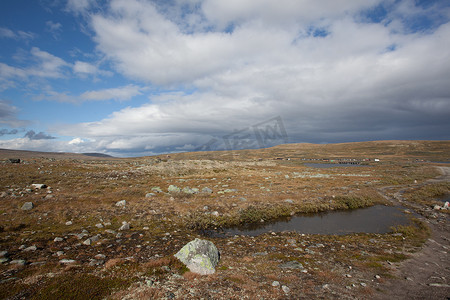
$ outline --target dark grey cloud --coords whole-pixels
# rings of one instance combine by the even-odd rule
[[[7,135],[13,135],[18,133],[19,131],[16,129],[9,130],[7,129],[1,129],[0,132],[0,136]]]
[[[55,139],[55,137],[49,135],[43,132],[36,133],[34,130],[30,130],[23,136],[28,138],[31,140],[44,140]]]

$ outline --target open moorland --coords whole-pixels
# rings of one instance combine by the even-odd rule
[[[450,264],[448,258],[450,243],[448,212],[442,199],[450,195],[450,141],[378,141],[355,143],[318,145],[312,144],[288,144],[266,149],[216,152],[198,152],[123,159],[92,155],[0,150],[0,299],[331,299],[408,298],[445,299],[450,296]],[[357,233],[341,235],[307,234],[297,231],[267,232],[256,236],[240,235],[225,236],[220,234],[222,229],[256,224],[263,225],[279,219],[286,220],[304,214],[360,209],[374,205],[399,206],[410,221],[406,224],[394,226],[386,233]],[[190,271],[172,255],[194,238],[209,239],[220,250],[220,261],[213,275],[201,276]],[[324,169],[312,164],[336,164]]]

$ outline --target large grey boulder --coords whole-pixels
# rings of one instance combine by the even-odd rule
[[[218,250],[214,244],[209,241],[196,238],[196,239],[190,242],[183,247],[179,252],[175,254],[175,257],[185,264],[190,271],[202,275],[206,275],[215,273],[215,268],[218,264],[220,255]]]

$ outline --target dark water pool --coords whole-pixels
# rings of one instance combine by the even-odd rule
[[[341,235],[355,233],[387,233],[392,231],[390,227],[394,226],[411,224],[407,214],[403,212],[403,208],[378,205],[373,207],[344,211],[338,211],[306,215],[295,216],[289,219],[268,223],[257,224],[256,226],[226,229],[220,232],[207,232],[208,235],[224,237],[238,235],[256,236],[264,233],[271,232],[296,231],[300,233],[313,234]]]
[[[304,166],[316,168],[324,168],[343,167],[369,167],[368,165],[352,164],[347,164],[329,163],[304,163]]]

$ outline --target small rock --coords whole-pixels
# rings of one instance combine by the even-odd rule
[[[348,274],[346,274],[345,277],[350,278],[352,278],[352,275]]]
[[[272,284],[273,287],[277,287],[281,285],[280,284],[278,281],[273,281]]]
[[[438,205],[434,205],[433,209],[436,210],[441,210],[442,208],[442,207]]]
[[[63,259],[59,261],[59,263],[64,264],[72,264],[76,263],[76,260],[67,259]]]
[[[25,262],[27,261],[23,260],[17,259],[19,260],[12,260],[10,263],[10,265],[16,265],[23,266],[27,263]]]
[[[43,184],[31,184],[32,188],[37,189],[43,189],[47,188],[47,185]]]
[[[61,256],[65,254],[64,253],[63,251],[57,251],[56,254],[57,256]]]
[[[8,262],[9,260],[9,258],[5,257],[0,257],[0,264],[3,264]]]
[[[95,254],[95,259],[100,260],[102,260],[106,258],[107,257],[103,254],[97,254],[96,256]]]
[[[378,279],[382,278],[378,275],[373,276],[377,279]]]
[[[290,292],[290,288],[287,286],[283,285],[282,288],[282,289],[285,294],[288,294]]]
[[[182,190],[178,187],[174,185],[169,185],[168,190],[169,193],[180,193],[181,191]]]
[[[219,216],[219,212],[217,211],[215,211],[210,214],[214,216]]]
[[[3,198],[7,196],[8,194],[5,192],[1,192],[0,194],[0,198]]]
[[[286,199],[285,201],[284,199],[284,202],[292,204],[294,203],[294,201],[290,199]]]
[[[117,235],[117,232],[113,230],[109,229],[106,229],[105,232],[111,234],[115,235],[116,233]]]
[[[125,207],[126,205],[126,200],[121,200],[117,202],[116,202],[115,206],[118,207]]]
[[[55,195],[48,194],[50,195],[46,195],[45,198],[45,200],[49,200],[55,197],[53,196]]]
[[[59,237],[55,237],[54,242],[62,242],[63,240],[63,238]]]
[[[446,201],[443,208],[445,209],[449,209],[450,207],[450,202],[448,201]]]
[[[0,251],[0,257],[7,257],[9,254],[7,251]]]
[[[99,223],[95,225],[97,228],[104,228],[104,225],[100,223]]]
[[[300,262],[296,261],[291,261],[283,263],[277,266],[280,268],[291,269],[304,269],[304,267]]]
[[[69,226],[73,224],[73,222],[72,221],[68,221],[64,224],[68,226]]]
[[[145,198],[151,198],[157,194],[151,193],[147,193],[145,196]]]
[[[368,285],[366,283],[362,282],[359,284],[363,287],[366,287]]]
[[[159,187],[153,187],[150,189],[154,192],[159,193],[163,193],[162,189],[158,186]]]
[[[31,202],[26,202],[22,205],[21,209],[24,210],[30,210],[34,208],[34,204]]]
[[[35,245],[28,247],[22,250],[26,252],[35,251],[37,250],[37,248]]]
[[[83,242],[84,245],[91,245],[92,243],[92,242],[90,238],[89,238],[84,241]]]
[[[130,224],[126,222],[123,222],[122,226],[119,228],[119,231],[129,230],[130,228]]]
[[[212,189],[211,189],[207,187],[204,188],[200,191],[205,194],[212,194],[213,193]]]

